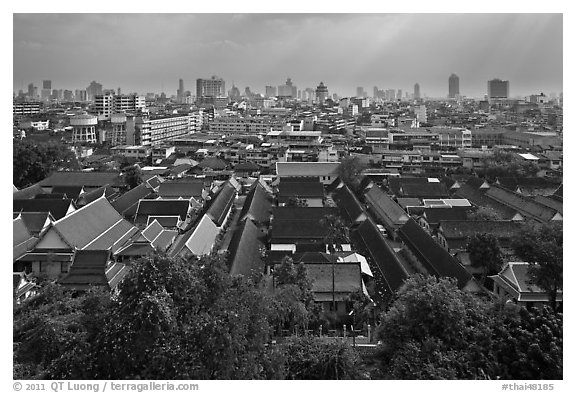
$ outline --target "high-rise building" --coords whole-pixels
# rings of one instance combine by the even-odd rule
[[[82,102],[87,101],[87,94],[86,90],[82,90],[78,89],[75,91],[74,97],[76,101],[80,101]]]
[[[276,96],[276,94],[277,90],[275,86],[266,86],[265,89],[265,97],[272,97]]]
[[[51,99],[52,91],[52,85],[51,80],[43,80],[43,87],[41,93],[41,99],[45,101],[47,101]]]
[[[29,98],[35,98],[35,88],[33,84],[34,83],[30,83],[29,85],[28,83],[28,93],[27,93]]]
[[[182,103],[184,99],[185,93],[184,87],[184,83],[183,79],[179,79],[179,87],[177,90],[177,101],[178,103]]]
[[[210,79],[206,79],[198,78],[196,81],[196,95],[197,101],[201,101],[204,97],[226,97],[225,82],[223,79],[213,75]]]
[[[365,96],[366,93],[365,92],[363,87],[357,87],[356,90],[356,97],[357,97],[361,98]]]
[[[287,78],[286,84],[278,86],[278,96],[292,98],[296,98],[297,96],[297,87],[292,83],[291,78]]]
[[[396,97],[397,100],[402,100],[402,89],[398,89]]]
[[[459,78],[456,74],[452,73],[449,78],[449,91],[448,98],[456,98],[460,95],[459,82]]]
[[[240,94],[240,90],[233,84],[233,85],[229,92],[228,93],[228,97],[233,100],[239,100],[241,96]]]
[[[47,89],[52,90],[52,85],[51,80],[43,80],[43,89]]]
[[[94,100],[95,96],[100,95],[102,95],[102,84],[97,83],[96,81],[92,81],[88,87],[86,88],[87,100]]]
[[[488,95],[488,100],[490,101],[502,99],[507,99],[509,96],[509,81],[504,81],[500,79],[496,78],[495,79],[489,80],[487,85]]]
[[[315,92],[316,96],[316,100],[321,104],[323,104],[329,96],[327,86],[324,85],[322,81],[317,87]]]
[[[70,90],[64,90],[63,95],[63,99],[66,101],[72,101],[73,99],[73,92]]]
[[[420,86],[417,82],[414,86],[414,99],[419,99],[421,98],[420,93]]]

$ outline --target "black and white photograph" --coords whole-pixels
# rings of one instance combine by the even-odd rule
[[[356,390],[370,385],[337,385],[334,380],[379,381],[375,389],[404,389],[401,381],[484,381],[482,391],[564,391],[563,215],[564,42],[565,14],[561,11],[527,12],[520,7],[498,11],[387,12],[384,6],[335,12],[329,6],[291,12],[236,6],[195,12],[192,6],[180,11],[110,5],[104,9],[80,11],[74,8],[41,6],[11,13],[12,53],[13,262],[11,366],[6,364],[7,391],[85,392],[250,389]],[[266,385],[210,385],[211,380],[276,381]],[[321,380],[328,384],[291,385],[288,380]]]

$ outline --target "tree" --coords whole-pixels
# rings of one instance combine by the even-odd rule
[[[361,181],[361,172],[365,169],[365,165],[361,162],[359,158],[355,156],[349,156],[342,159],[337,169],[337,173],[341,180],[349,187],[356,192],[357,191]]]
[[[81,168],[73,152],[60,143],[56,142],[51,142],[44,144],[38,144],[25,140],[14,139],[13,144],[13,180],[15,187],[22,188],[29,186],[42,180],[55,171],[64,170],[77,170]]]
[[[562,289],[563,283],[563,227],[561,222],[533,226],[528,225],[514,238],[512,242],[515,253],[524,260],[530,263],[529,273],[532,282],[544,290],[548,293],[552,310],[556,310],[557,306],[556,302],[558,291]]]
[[[490,221],[501,220],[502,218],[497,212],[491,209],[486,207],[480,206],[476,210],[472,211],[467,211],[466,215],[468,220]]]
[[[129,167],[125,168],[124,176],[125,184],[131,189],[135,188],[137,186],[142,183],[141,172],[138,166],[134,165]]]
[[[287,202],[286,205],[286,206],[291,207],[308,207],[308,203],[306,199],[296,196],[294,197],[290,197]]]
[[[326,215],[320,222],[322,226],[326,229],[324,240],[330,253],[343,250],[343,244],[349,243],[349,229],[340,217],[333,215]],[[336,312],[335,289],[335,261],[333,258],[332,263],[332,309]]]
[[[494,235],[487,233],[478,233],[468,239],[466,249],[469,254],[472,267],[478,268],[482,268],[482,282],[484,283],[486,276],[490,274],[497,274],[501,269],[504,262],[503,256],[499,244],[498,240]]]

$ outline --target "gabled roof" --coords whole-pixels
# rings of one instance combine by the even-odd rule
[[[416,207],[423,206],[423,204],[419,198],[396,198],[398,205],[404,209],[408,208],[409,207]]]
[[[111,256],[109,250],[78,250],[76,252],[68,274],[58,281],[60,284],[76,290],[83,290],[87,289],[91,286],[105,286],[113,290],[128,271],[126,265],[119,263],[107,264]]]
[[[272,211],[273,221],[282,220],[314,220],[318,221],[328,215],[338,215],[338,212],[336,208],[326,207],[272,207]]]
[[[107,185],[85,193],[78,198],[77,203],[80,206],[82,206],[90,203],[103,196],[110,201],[115,197],[118,193],[114,188],[109,185]]]
[[[335,176],[340,163],[336,162],[276,162],[276,172],[279,177],[292,176],[303,176],[307,177],[312,176],[316,177],[325,176]]]
[[[53,220],[49,212],[23,212],[18,214],[22,219],[28,230],[32,235],[38,235],[43,229],[47,227],[49,223]]]
[[[157,249],[163,250],[167,250],[173,243],[175,239],[179,232],[175,230],[168,230],[164,229],[152,242],[152,245]]]
[[[358,199],[348,187],[345,185],[334,193],[334,198],[338,206],[343,213],[343,215],[347,221],[352,223],[359,219],[363,214],[365,215],[364,209]]]
[[[111,249],[113,252],[119,248],[132,236],[137,233],[137,229],[120,215],[110,204],[104,196],[95,201],[79,209],[57,221],[53,225],[53,229],[70,245],[78,249],[105,250]]]
[[[462,187],[455,192],[458,197],[466,198],[475,205],[477,206],[486,208],[498,214],[502,220],[508,220],[519,214],[516,210],[501,203],[494,199],[490,198],[486,195],[486,190],[482,190],[472,187],[467,183],[462,185]]]
[[[467,220],[463,221],[441,221],[440,226],[443,236],[448,239],[465,239],[473,236],[477,234],[488,233],[499,239],[509,239],[521,231],[524,226],[524,223],[515,221],[505,220],[491,221],[485,220]]]
[[[312,289],[313,295],[316,301],[331,301],[333,292],[337,295],[336,300],[341,301],[345,299],[350,294],[358,292],[362,290],[362,283],[360,265],[359,263],[344,263],[332,265],[323,263],[318,264],[308,263],[305,265],[307,272],[307,276],[312,282]],[[334,274],[334,281],[331,279]]]
[[[142,232],[143,236],[150,242],[154,240],[164,229],[163,226],[157,221],[155,220],[147,226]]]
[[[247,277],[264,273],[265,264],[262,258],[262,254],[261,249],[266,247],[261,241],[262,234],[252,221],[246,219],[236,231],[233,236],[230,244],[228,248],[231,260],[230,271],[230,275],[243,275]]]
[[[112,202],[112,206],[121,214],[126,217],[130,217],[136,214],[137,207],[140,200],[150,196],[154,194],[145,181],[124,194]]]
[[[385,224],[390,227],[396,228],[402,225],[407,221],[409,217],[400,205],[399,205],[378,186],[374,186],[365,194],[365,198],[370,210],[372,210],[379,220],[380,220]]]
[[[78,198],[83,191],[84,188],[83,185],[72,185],[68,186],[54,186],[52,189],[51,193],[56,194],[64,194],[69,198],[75,200]]]
[[[188,239],[185,243],[185,248],[195,255],[205,255],[210,253],[214,244],[216,237],[220,231],[214,222],[206,215],[204,215],[194,230],[189,231],[190,235]]]
[[[486,191],[486,196],[503,204],[519,212],[523,215],[534,219],[540,222],[550,222],[558,213],[556,210],[520,194],[508,190],[494,184],[491,188]]]
[[[211,218],[218,227],[222,226],[227,215],[231,207],[234,202],[236,195],[236,191],[234,187],[228,182],[226,182],[214,200],[206,213],[207,216]]]
[[[462,221],[467,219],[467,213],[466,213],[468,209],[464,208],[454,207],[441,207],[439,208],[424,208],[423,216],[430,225],[437,225],[441,221],[446,221],[457,220]]]
[[[283,243],[301,240],[323,241],[327,231],[326,227],[322,226],[319,220],[280,220],[274,219],[271,228],[271,243]]]
[[[322,252],[303,252],[298,258],[294,257],[294,261],[305,263],[338,263],[338,257],[334,254],[330,254]]]
[[[375,224],[370,218],[361,224],[356,230],[352,232],[352,236],[357,239],[363,249],[362,252],[371,259],[381,275],[384,279],[388,290],[394,292],[402,285],[408,274],[400,262],[394,250],[390,248]]]
[[[192,182],[173,182],[167,181],[159,185],[158,196],[165,198],[176,198],[181,197],[185,199],[189,199],[192,197],[201,198],[204,190],[204,184],[202,180],[197,180]]]
[[[69,209],[74,208],[73,201],[70,199],[13,199],[13,212],[48,212],[57,220],[62,218],[68,213]]]
[[[185,200],[165,200],[159,199],[155,200],[143,199],[139,201],[134,222],[140,225],[148,225],[148,216],[179,216],[182,221],[185,221],[190,205],[189,201]]]
[[[150,215],[149,217],[148,215],[147,225],[155,221],[159,223],[163,228],[176,228],[180,225],[181,221],[179,216],[178,215],[172,216],[158,216]]]
[[[435,179],[430,179],[422,177],[391,177],[388,181],[388,185],[392,193],[397,197],[435,198],[449,197],[449,193],[445,184],[440,181],[435,181]]]
[[[41,187],[72,186],[99,187],[107,185],[118,186],[122,186],[123,182],[118,172],[61,172],[54,172],[52,175],[38,183]]]
[[[429,274],[439,277],[451,277],[456,279],[460,289],[464,288],[472,279],[471,274],[453,257],[433,239],[411,218],[406,224],[399,229],[399,234],[406,245],[427,270]]]
[[[278,195],[277,193],[279,199],[286,199],[291,197],[312,198],[324,198],[324,190],[323,185],[319,182],[282,182],[282,180],[278,186]]]
[[[534,196],[534,200],[539,203],[553,209],[557,211],[561,214],[563,213],[563,203],[562,199],[556,199],[539,195],[535,195],[537,196]]]
[[[40,185],[36,184],[30,186],[20,190],[16,191],[13,192],[13,199],[31,199],[35,197],[36,195],[41,194],[45,194],[46,192]]]
[[[250,161],[242,163],[240,163],[235,166],[234,169],[235,172],[246,172],[244,171],[252,172],[259,171],[260,167],[256,164]]]
[[[496,183],[509,190],[515,191],[519,188],[534,189],[556,189],[557,184],[551,182],[543,178],[539,177],[524,177],[520,178],[514,177],[498,177]]]
[[[534,301],[547,302],[549,299],[546,291],[536,285],[531,283],[531,278],[529,272],[529,268],[530,264],[526,262],[509,262],[497,275],[489,276],[492,279],[502,287],[503,287],[516,298],[517,301]],[[562,301],[562,290],[559,290],[557,300]]]
[[[13,247],[14,247],[32,238],[32,236],[27,227],[23,219],[20,216],[13,220]]]
[[[272,205],[270,199],[263,186],[259,182],[255,182],[247,195],[242,209],[240,215],[240,220],[244,220],[245,218],[249,218],[254,221],[261,224],[270,222]]]
[[[203,168],[209,168],[213,170],[222,170],[226,169],[227,165],[223,160],[213,157],[207,157],[202,160],[198,165],[198,167]]]

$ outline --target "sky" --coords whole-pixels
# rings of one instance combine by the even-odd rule
[[[289,76],[299,89],[314,88],[322,81],[332,93],[342,96],[355,96],[357,86],[362,86],[371,97],[374,87],[412,92],[415,83],[419,83],[422,94],[432,97],[445,97],[448,93],[448,76],[454,72],[460,77],[460,94],[471,97],[484,97],[488,79],[498,78],[510,81],[511,97],[563,91],[563,14],[534,13],[530,14],[421,14],[407,13],[385,14],[284,14],[156,14],[62,14],[14,13],[13,18],[13,90],[26,90],[29,82],[41,88],[43,79],[51,79],[53,89],[85,89],[93,79],[103,84],[104,88],[122,88],[122,92],[163,92],[175,96],[179,78],[184,79],[185,89],[195,94],[195,80],[216,75],[225,79],[227,91],[235,84],[242,92],[247,85],[254,92],[263,93],[266,85],[281,86]]]

